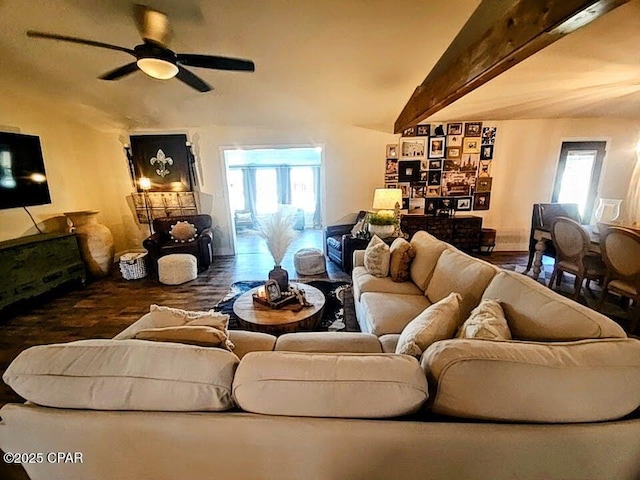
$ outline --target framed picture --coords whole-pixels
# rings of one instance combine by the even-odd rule
[[[494,146],[492,145],[482,145],[481,148],[481,152],[480,152],[482,161],[483,160],[491,160],[493,157],[493,152]]]
[[[416,135],[416,127],[414,126],[406,128],[405,128],[402,133],[402,137],[411,137]]]
[[[480,160],[478,170],[478,176],[481,177],[491,177],[491,165],[492,161],[490,160]]]
[[[425,196],[428,197],[437,197],[441,196],[441,188],[438,184],[438,186],[431,186],[427,185],[426,190],[426,192]]]
[[[441,171],[430,171],[428,175],[428,185],[431,186],[439,186],[441,183],[441,175],[442,175]]]
[[[458,146],[456,147],[447,147],[446,152],[446,158],[452,159],[456,159],[461,157],[462,152],[462,148]]]
[[[492,177],[479,177],[476,182],[475,192],[478,193],[490,192],[492,188]]]
[[[426,147],[426,138],[421,138],[416,137],[412,138],[400,138],[400,159],[419,159],[425,157]]]
[[[482,144],[485,145],[494,145],[497,131],[497,127],[484,127],[482,130]]]
[[[442,198],[440,198],[438,202],[438,208],[441,209],[449,209],[454,207],[454,199]]]
[[[461,160],[460,171],[465,172],[477,172],[480,158],[478,154],[464,154]]]
[[[460,159],[446,159],[445,161],[444,159],[443,171],[447,172],[456,171],[460,171],[461,166],[460,165]]]
[[[429,160],[426,158],[422,159],[421,160],[421,171],[428,170],[429,168]]]
[[[463,135],[449,135],[447,138],[447,146],[452,147],[458,147],[462,146]]]
[[[427,182],[428,176],[428,171],[426,171],[422,170],[420,173],[420,181],[423,182]]]
[[[148,177],[151,181],[151,191],[192,191],[194,180],[194,159],[187,144],[187,136],[183,134],[172,134],[170,135],[134,135],[130,136],[133,166],[136,184],[139,177]]]
[[[409,201],[408,213],[411,214],[422,214],[423,212],[424,206],[424,202],[423,198],[410,198]]]
[[[420,169],[421,163],[418,159],[417,161],[400,161],[398,168],[398,182],[416,182],[420,181]]]
[[[465,123],[465,131],[464,136],[467,137],[480,137],[482,132],[482,122],[469,122]]]
[[[397,175],[398,173],[398,159],[394,158],[387,158],[386,161],[385,174],[388,175]]]
[[[437,213],[438,208],[439,200],[438,198],[426,198],[425,200],[424,207],[424,211],[425,215],[435,216]]]
[[[437,124],[432,124],[431,127],[431,135],[436,136],[444,136],[446,135],[445,131],[445,127],[444,124],[439,123]]]
[[[462,135],[462,125],[461,121],[456,123],[451,123],[447,124],[447,135],[453,135],[458,136]]]
[[[425,197],[426,193],[426,186],[423,184],[415,184],[411,186],[411,194],[410,198],[419,198],[421,199]],[[422,204],[421,203],[420,208],[422,208]]]
[[[431,125],[428,124],[424,125],[417,125],[416,128],[416,135],[419,136],[429,136],[430,134],[430,126]]]
[[[442,176],[442,183],[441,194],[443,197],[454,196],[458,197],[461,196],[470,196],[470,185],[465,173],[455,172],[444,172]]]
[[[385,175],[385,182],[397,182],[398,180],[398,176],[397,174],[395,175]]]
[[[403,198],[409,198],[411,193],[411,188],[410,183],[406,182],[402,183],[397,183],[397,188],[401,189]]]
[[[281,296],[280,289],[278,283],[274,280],[267,280],[264,285],[265,287],[265,291],[267,300],[271,302],[277,301]]]
[[[463,141],[462,154],[473,154],[480,153],[480,137],[465,137]]]
[[[398,184],[396,183],[386,183],[385,186],[385,188],[393,189],[397,189],[398,188]]]
[[[402,210],[407,211],[409,210],[409,206],[410,198],[408,197],[403,197],[402,206]]]
[[[482,193],[476,193],[474,197],[473,210],[488,210],[490,206],[490,200],[491,192],[484,192]]]
[[[429,170],[441,170],[442,168],[442,160],[429,160]]]
[[[445,150],[445,137],[429,137],[429,149],[428,158],[443,158]]]
[[[386,145],[386,158],[389,159],[397,158],[398,156],[398,145],[396,144],[390,144]]]
[[[459,198],[456,198],[455,207],[456,211],[470,211],[472,207],[472,198],[470,197],[463,197]]]

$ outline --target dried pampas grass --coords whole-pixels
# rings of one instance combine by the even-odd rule
[[[280,210],[275,213],[267,217],[260,222],[257,230],[258,234],[264,238],[268,248],[273,257],[276,266],[280,266],[288,248],[297,235],[292,227],[293,219],[293,215],[286,215]]]

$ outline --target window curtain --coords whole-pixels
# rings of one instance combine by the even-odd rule
[[[278,195],[278,203],[282,205],[289,205],[291,202],[290,170],[290,166],[280,166],[276,169],[277,173],[277,179],[278,187],[277,185]]]
[[[257,185],[256,178],[256,173],[255,168],[242,168],[243,180],[243,184],[245,204],[245,209],[251,212],[255,219],[257,213],[256,206]]]
[[[314,228],[322,228],[321,211],[321,176],[320,167],[313,167],[314,185],[315,205],[315,209],[313,217],[313,222]]]

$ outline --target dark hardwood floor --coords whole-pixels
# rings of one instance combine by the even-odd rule
[[[233,257],[216,257],[210,269],[200,274],[196,280],[177,286],[166,286],[151,278],[129,281],[124,280],[117,268],[107,277],[89,283],[85,286],[73,285],[66,286],[39,298],[31,300],[10,311],[0,312],[0,374],[4,373],[8,365],[22,350],[35,345],[57,343],[90,338],[111,338],[146,313],[152,303],[193,310],[208,310],[226,295],[230,284],[236,281],[265,279],[273,264],[272,258],[259,246],[256,253],[243,253]],[[528,257],[527,252],[495,252],[481,258],[508,270],[523,271]],[[27,478],[20,467],[8,466],[0,462],[0,478],[21,480]],[[350,280],[348,276],[331,262],[327,262],[327,274],[306,279],[323,279]],[[0,381],[0,406],[6,403],[23,401],[8,387]],[[310,246],[319,247],[317,232],[301,238],[292,246],[291,251]],[[625,314],[616,304],[608,305],[611,317],[618,319]],[[295,278],[292,255],[288,255],[282,266]],[[560,292],[569,296],[572,292],[572,282],[568,281],[560,287]],[[552,260],[545,258],[544,273],[548,281],[552,268]],[[593,306],[595,298],[581,297],[581,303]],[[258,240],[254,238],[248,238],[243,248]],[[246,248],[244,252],[252,252],[253,248]]]

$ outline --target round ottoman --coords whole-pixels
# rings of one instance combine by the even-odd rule
[[[322,274],[326,272],[325,257],[321,250],[313,248],[307,248],[297,251],[294,255],[294,265],[296,270],[299,275],[308,275],[306,276]]]
[[[193,280],[197,278],[197,260],[195,256],[190,254],[171,254],[163,256],[158,259],[158,276],[161,283],[168,285],[178,285]]]

